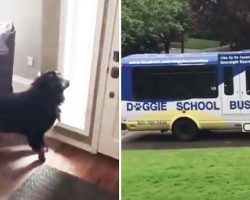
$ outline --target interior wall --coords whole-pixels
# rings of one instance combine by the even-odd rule
[[[55,69],[57,66],[58,38],[59,38],[59,22],[60,0],[0,0],[0,21],[13,21],[16,31],[16,43],[14,65],[14,74],[28,79],[34,79],[39,71],[46,71],[50,69]],[[27,59],[28,56],[32,56],[34,59],[34,66],[28,66]]]
[[[42,45],[41,66],[41,71],[44,72],[51,70],[57,70],[58,60],[59,37],[60,25],[60,14],[61,0],[43,0],[42,3]]]

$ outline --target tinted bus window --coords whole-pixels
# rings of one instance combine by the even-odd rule
[[[224,70],[224,91],[225,95],[233,95],[234,93],[234,88],[233,75],[233,71],[232,67],[225,67]]]
[[[247,67],[246,70],[246,92],[249,96],[250,94],[250,67]]]
[[[132,72],[133,86],[133,94],[134,98],[138,100],[147,99],[178,99],[201,98],[216,98],[218,95],[217,72],[216,67],[208,66],[199,67],[197,66],[189,66],[185,67],[156,67],[134,68]]]

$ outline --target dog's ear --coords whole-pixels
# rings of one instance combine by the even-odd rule
[[[58,73],[55,71],[47,71],[45,72],[39,72],[37,73],[37,77],[39,77],[45,75],[55,75]]]
[[[56,73],[58,72],[52,71],[48,71],[45,73],[43,74],[46,75],[52,76],[53,74],[53,76],[58,74]]]

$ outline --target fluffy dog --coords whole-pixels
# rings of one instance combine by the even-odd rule
[[[69,82],[61,77],[59,73],[53,72],[47,72],[47,73],[37,78],[32,84],[30,89],[24,92],[10,94],[5,96],[0,99],[0,132],[14,132],[19,133],[26,136],[29,144],[33,150],[37,152],[40,161],[43,162],[45,161],[45,157],[44,153],[45,149],[44,140],[43,138],[46,131],[52,127],[56,119],[60,119],[60,104],[63,103],[64,99],[63,91],[69,86]]]

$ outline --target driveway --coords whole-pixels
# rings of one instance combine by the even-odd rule
[[[201,133],[201,134],[198,140],[189,142],[183,142],[179,141],[174,138],[169,134],[160,133],[160,131],[154,132],[153,131],[149,132],[140,132],[122,131],[121,135],[122,137],[122,149],[162,149],[176,149],[197,148],[220,147],[250,147],[250,133],[228,132],[211,132],[209,131]]]

